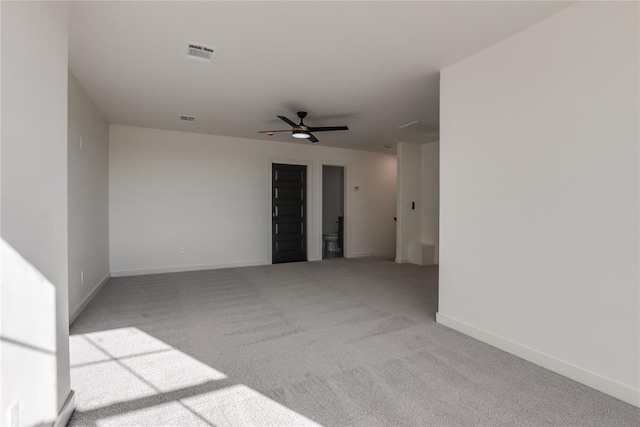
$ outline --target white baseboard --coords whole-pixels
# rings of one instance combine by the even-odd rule
[[[345,258],[352,258],[367,257],[371,257],[373,253],[369,252],[356,252],[354,253],[350,253],[345,256]]]
[[[436,316],[436,321],[441,324],[481,341],[552,371],[576,381],[635,406],[640,407],[640,391],[616,381],[578,367],[570,363],[514,342],[500,336],[438,312]]]
[[[403,263],[408,263],[409,261],[409,259],[407,258],[395,258],[395,262],[398,263],[402,264]]]
[[[66,427],[75,409],[75,391],[71,390],[67,398],[54,422],[52,427]]]
[[[272,264],[266,260],[261,260],[259,261],[240,262],[234,263],[201,265],[172,267],[162,268],[140,269],[129,270],[111,271],[111,277],[135,276],[140,275],[159,274],[181,272],[207,270],[227,268],[246,267],[251,266],[268,265]]]
[[[69,322],[70,326],[77,318],[91,301],[100,290],[108,281],[112,276],[108,273],[94,288],[72,311],[70,317]]]

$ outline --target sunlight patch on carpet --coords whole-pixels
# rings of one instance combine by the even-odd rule
[[[151,426],[287,426],[308,427],[320,425],[242,384],[233,384],[226,375],[144,332],[134,327],[123,328],[70,336],[71,372],[72,387],[77,391],[76,423],[82,425],[84,419],[93,419],[92,425],[101,427],[146,425]]]

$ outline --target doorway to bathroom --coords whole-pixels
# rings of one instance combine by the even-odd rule
[[[322,165],[322,223],[323,245],[322,255],[323,259],[343,257],[344,253],[344,205],[345,191],[344,176],[345,168],[341,166]]]

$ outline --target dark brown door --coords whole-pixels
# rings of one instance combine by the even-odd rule
[[[272,164],[272,171],[272,263],[307,261],[306,248],[306,166],[281,164]]]

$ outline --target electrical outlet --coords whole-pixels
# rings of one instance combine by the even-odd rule
[[[186,254],[185,253],[185,247],[180,247],[179,249],[179,253],[182,255]]]
[[[19,410],[19,401],[16,400],[11,406],[9,410],[9,426],[14,427],[20,427]]]
[[[85,271],[81,270],[80,278],[81,280],[81,285],[84,281],[84,272]]]

